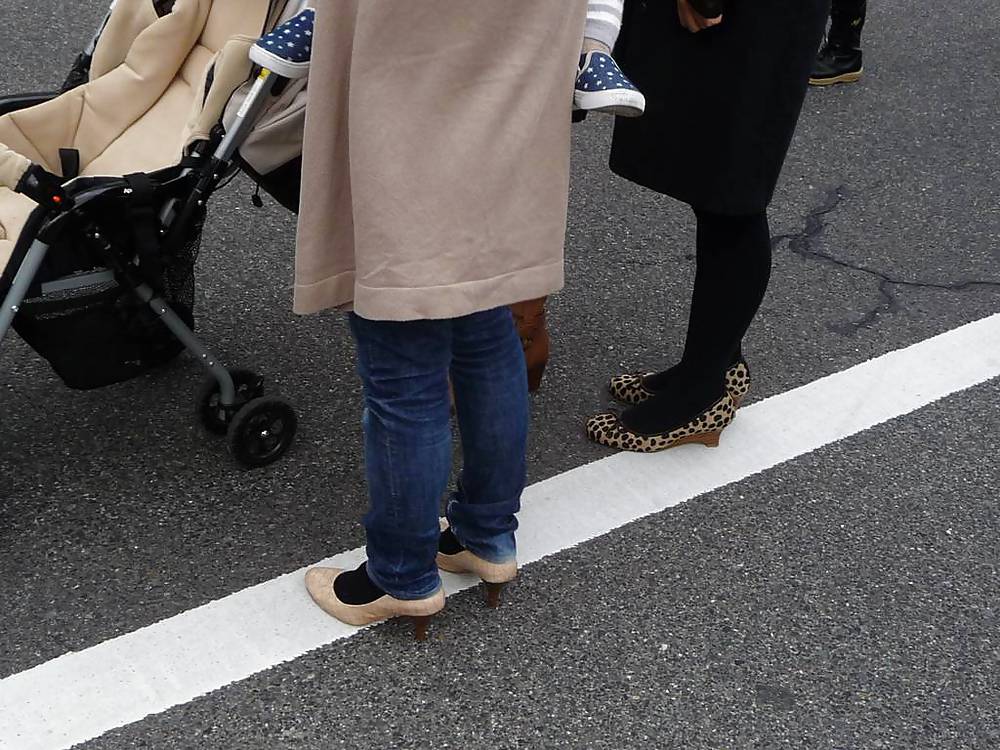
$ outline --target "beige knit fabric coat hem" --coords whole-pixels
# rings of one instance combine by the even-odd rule
[[[400,320],[449,318],[549,294],[562,287],[569,170],[569,147],[572,92],[587,0],[319,0],[305,138],[303,186],[296,263],[295,310],[300,313],[349,307],[369,319]]]

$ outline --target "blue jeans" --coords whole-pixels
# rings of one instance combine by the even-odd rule
[[[439,536],[439,508],[451,475],[452,453],[449,372],[453,386],[464,460],[456,491],[447,503],[447,518],[458,540],[474,554],[492,562],[503,563],[515,558],[516,517],[526,480],[526,447],[529,412],[524,353],[509,309],[499,308],[455,319],[400,322],[366,320],[352,313],[348,318],[357,343],[359,370],[365,393],[364,423],[366,471],[371,507],[365,517],[369,576],[376,585],[398,599],[419,599],[433,594],[441,585],[435,562]]]

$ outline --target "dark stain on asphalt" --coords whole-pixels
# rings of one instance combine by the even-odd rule
[[[955,282],[939,282],[896,278],[883,271],[860,264],[856,264],[814,248],[814,240],[821,235],[827,225],[823,218],[839,209],[852,195],[846,185],[839,185],[826,191],[822,202],[806,215],[803,229],[799,232],[776,235],[772,239],[772,248],[776,250],[782,243],[787,242],[789,249],[800,257],[819,261],[829,265],[869,275],[877,280],[880,302],[857,319],[832,322],[827,324],[828,329],[841,335],[850,336],[873,325],[881,314],[896,312],[900,307],[895,292],[898,287],[910,288],[933,289],[945,291],[964,291],[974,288],[985,288],[1000,289],[1000,280],[967,279]]]

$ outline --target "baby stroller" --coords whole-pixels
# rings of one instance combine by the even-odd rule
[[[286,401],[263,393],[263,379],[250,371],[226,368],[193,333],[194,269],[209,199],[241,167],[288,206],[297,199],[302,147],[282,124],[299,133],[311,47],[312,11],[296,0],[116,0],[92,45],[77,60],[61,93],[0,97],[0,343],[11,327],[48,362],[68,386],[84,390],[127,380],[163,364],[187,348],[210,373],[197,401],[201,421],[210,432],[227,436],[231,454],[245,467],[261,467],[279,459],[291,446],[297,427],[296,413]],[[255,159],[244,159],[244,147]]]

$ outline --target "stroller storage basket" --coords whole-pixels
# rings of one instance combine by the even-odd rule
[[[67,386],[77,389],[94,389],[131,379],[173,359],[185,348],[115,270],[131,266],[188,325],[193,329],[194,271],[205,213],[203,208],[190,220],[183,239],[172,252],[160,246],[158,223],[142,228],[140,223],[156,221],[154,208],[168,196],[160,196],[154,204],[138,212],[127,198],[111,200],[88,211],[87,220],[54,242],[29,296],[24,300],[13,326],[20,336],[46,359]],[[137,248],[143,230],[155,244],[155,257],[145,257]],[[122,213],[130,216],[130,222],[121,222]],[[167,169],[159,177],[168,178]]]
[[[26,300],[13,327],[24,340],[44,357],[67,386],[81,390],[98,388],[128,380],[170,360],[183,351],[183,345],[173,337],[152,312],[129,291],[111,279],[105,283],[47,299]],[[191,312],[176,304],[174,310],[191,324]]]

